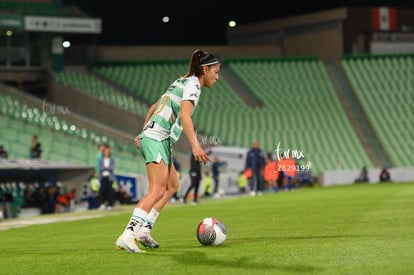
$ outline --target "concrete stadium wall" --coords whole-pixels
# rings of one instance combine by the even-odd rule
[[[322,172],[320,182],[322,186],[340,185],[347,184],[353,184],[355,179],[359,176],[361,169],[355,169],[353,170],[344,170],[326,171]],[[405,182],[414,181],[414,167],[409,167],[405,168],[392,168],[388,169],[390,174],[392,182]],[[380,168],[372,168],[368,170],[369,183],[379,183],[379,176],[382,169]]]
[[[369,46],[372,39],[371,34],[378,31],[373,30],[371,16],[371,6],[365,7],[344,7],[284,18],[264,21],[241,25],[236,28],[227,28],[227,38],[230,45],[276,45],[281,49],[284,55],[308,55],[317,56],[324,60],[334,59],[338,62],[343,54],[360,53],[368,53],[372,51]],[[391,32],[411,33],[414,25],[414,8],[396,7],[396,29]]]
[[[343,42],[342,33],[341,29],[340,24],[333,24],[328,28],[323,28],[312,31],[308,31],[305,33],[292,33],[285,36],[284,43],[285,55],[291,55],[317,56],[323,60],[329,60],[329,58],[334,58],[338,62],[343,50]]]
[[[227,28],[227,34],[228,40],[230,45],[250,45],[254,44],[271,45],[277,45],[282,51],[283,55],[294,56],[300,55],[313,56],[317,56],[324,60],[331,58],[339,60],[343,52],[343,22],[347,17],[347,8],[335,9],[274,20],[271,20],[242,25],[237,28]]]
[[[102,46],[98,47],[96,57],[98,60],[113,61],[123,61],[146,60],[171,60],[184,59],[189,60],[194,50],[199,49],[209,52],[222,58],[262,57],[273,57],[281,55],[281,51],[278,47],[271,45],[258,45],[222,46],[193,45],[195,46]]]

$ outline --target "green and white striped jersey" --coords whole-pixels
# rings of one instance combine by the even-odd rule
[[[198,77],[194,76],[186,78],[180,78],[174,81],[163,95],[161,100],[155,111],[142,130],[141,137],[149,137],[161,141],[169,137],[170,137],[176,142],[179,138],[183,130],[179,116],[182,101],[189,100],[193,101],[194,105],[192,113],[194,112],[199,100],[201,93],[200,83]]]

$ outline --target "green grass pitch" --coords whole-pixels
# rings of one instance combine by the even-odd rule
[[[220,199],[205,199],[197,206],[177,204],[169,205],[164,209],[152,231],[152,235],[161,244],[159,249],[146,249],[148,253],[132,254],[115,248],[115,240],[128,222],[133,206],[115,208],[111,213],[97,210],[51,215],[25,219],[24,223],[35,222],[39,224],[22,227],[13,227],[14,220],[7,220],[0,223],[0,274],[155,274],[159,275],[170,274],[346,274],[414,274],[414,183],[385,183],[381,184],[365,184],[299,189],[292,192],[270,193],[255,197],[245,196]],[[198,243],[195,230],[200,220],[210,216],[218,218],[226,225],[227,239],[220,247],[204,247]],[[55,217],[65,221],[54,222]]]

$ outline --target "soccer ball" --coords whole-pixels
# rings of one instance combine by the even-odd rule
[[[220,245],[225,241],[226,237],[226,230],[225,226],[221,221],[213,217],[209,217],[204,219],[198,224],[196,233],[198,241],[205,246],[209,246],[211,245],[216,246]]]

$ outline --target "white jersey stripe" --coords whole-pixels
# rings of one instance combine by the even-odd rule
[[[181,109],[181,104],[183,100],[190,100],[194,102],[193,114],[198,103],[201,92],[199,79],[194,76],[186,78],[180,78],[174,81],[163,95],[162,98],[153,115],[145,126],[141,134],[143,136],[153,138],[160,141],[170,137],[177,141],[182,133],[182,126],[179,118],[179,114]]]

